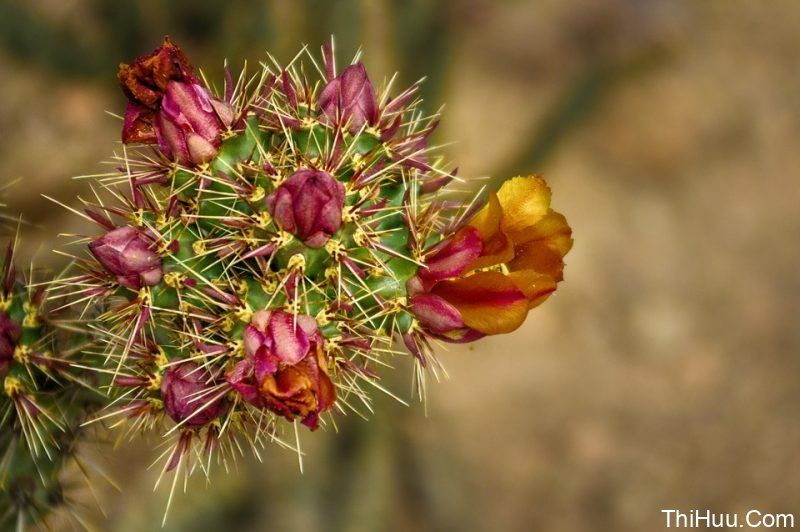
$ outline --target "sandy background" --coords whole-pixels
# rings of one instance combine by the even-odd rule
[[[459,141],[446,149],[464,176],[505,176],[542,171],[552,183],[555,208],[567,215],[576,239],[559,292],[513,335],[491,338],[441,354],[451,378],[431,388],[428,412],[381,399],[374,420],[347,419],[340,434],[307,434],[305,473],[300,475],[293,454],[269,448],[262,464],[244,460],[230,476],[220,472],[210,487],[200,482],[179,498],[165,530],[600,530],[649,531],[663,528],[662,508],[707,509],[717,512],[800,512],[800,325],[800,187],[798,178],[800,122],[800,3],[789,1],[593,1],[401,0],[169,2],[78,0],[4,0],[0,8],[0,178],[23,180],[8,192],[7,204],[29,222],[22,254],[52,267],[59,263],[48,250],[61,244],[55,233],[81,227],[75,217],[40,197],[43,192],[69,204],[87,185],[69,176],[98,172],[111,151],[121,125],[103,110],[119,112],[124,102],[114,81],[117,63],[152,49],[167,32],[215,77],[224,57],[258,60],[267,48],[284,61],[304,42],[316,45],[333,32],[345,57],[362,45],[373,80],[398,70],[407,83],[427,73],[425,95],[429,110],[448,103],[438,141]],[[150,492],[154,476],[144,470],[154,454],[144,445],[128,445],[114,453],[103,446],[104,464],[126,490],[118,495],[98,480],[107,519],[89,507],[89,520],[100,530],[156,530],[167,491]],[[410,372],[399,371],[393,386],[409,397]]]

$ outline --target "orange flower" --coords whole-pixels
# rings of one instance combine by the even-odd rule
[[[563,278],[563,258],[572,247],[571,230],[564,216],[550,209],[551,191],[541,176],[514,177],[503,184],[497,193],[491,193],[484,208],[426,259],[427,269],[421,269],[409,283],[412,310],[426,332],[446,340],[458,342],[471,341],[484,335],[508,333],[518,328],[526,318],[528,311],[546,300]]]

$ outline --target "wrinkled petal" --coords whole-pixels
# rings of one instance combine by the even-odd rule
[[[466,326],[485,334],[502,334],[512,332],[522,324],[528,312],[528,300],[520,289],[506,276],[497,272],[478,272],[468,277],[439,283],[433,288],[432,293],[445,299],[458,310]]]
[[[261,346],[256,352],[253,358],[253,367],[255,376],[257,382],[262,382],[269,375],[273,374],[278,368],[280,360],[274,352],[266,346]]]
[[[525,270],[529,269],[549,275],[557,281],[563,280],[563,258],[572,246],[571,230],[564,216],[554,211],[551,211],[535,225],[525,232],[529,240],[522,245],[518,245],[514,259],[507,264],[511,271]]]
[[[286,364],[296,364],[305,357],[309,350],[309,339],[307,334],[301,327],[297,326],[293,315],[285,312],[277,312],[273,314],[269,324],[268,331],[273,340],[273,348],[280,361]]]
[[[123,143],[155,143],[157,139],[154,127],[155,113],[150,109],[142,105],[129,101],[126,106],[122,134],[122,139]]]
[[[246,353],[250,356],[254,356],[266,341],[265,334],[255,326],[251,323],[246,326],[243,335],[243,341]]]
[[[501,228],[503,217],[503,211],[496,193],[491,192],[488,196],[486,205],[469,221],[468,227],[474,228],[478,233],[483,244],[480,257],[476,258],[470,266],[470,271],[485,268],[506,262],[512,259],[514,255],[514,244],[507,236]]]
[[[551,196],[551,190],[542,176],[529,176],[527,177],[515,177],[503,183],[497,195],[503,212],[502,225],[503,230],[514,243],[521,243],[527,241],[526,231],[544,217],[549,211]]]

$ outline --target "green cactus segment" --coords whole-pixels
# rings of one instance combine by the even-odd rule
[[[9,529],[22,523],[37,523],[67,501],[64,492],[68,487],[61,475],[64,468],[74,457],[77,442],[82,433],[81,424],[100,402],[100,395],[89,388],[99,375],[83,371],[80,367],[88,362],[85,352],[89,350],[88,337],[76,331],[79,326],[74,324],[68,329],[59,328],[57,316],[50,311],[51,305],[44,290],[21,278],[1,297],[0,318],[4,334],[0,356],[0,503],[0,529]]]

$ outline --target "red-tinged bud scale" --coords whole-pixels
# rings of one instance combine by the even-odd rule
[[[430,139],[440,119],[422,111],[416,85],[396,93],[385,82],[375,86],[362,63],[347,64],[338,74],[331,46],[324,46],[321,62],[306,50],[286,68],[262,63],[259,73],[227,74],[220,93],[203,82],[179,48],[168,39],[156,51],[120,68],[119,81],[128,100],[122,134],[126,147],[120,178],[96,181],[115,201],[85,206],[99,228],[74,277],[61,280],[60,288],[69,293],[73,286],[104,311],[95,327],[103,338],[102,357],[118,400],[102,416],[136,428],[164,425],[174,442],[173,452],[165,454],[165,471],[187,467],[190,458],[211,449],[237,455],[243,440],[257,445],[285,437],[287,423],[319,428],[369,400],[400,346],[406,345],[421,377],[439,366],[431,347],[438,341],[465,342],[512,331],[522,324],[529,310],[549,297],[563,277],[563,259],[573,243],[566,219],[550,208],[551,192],[541,176],[514,177],[479,201],[448,186],[460,180]]]

